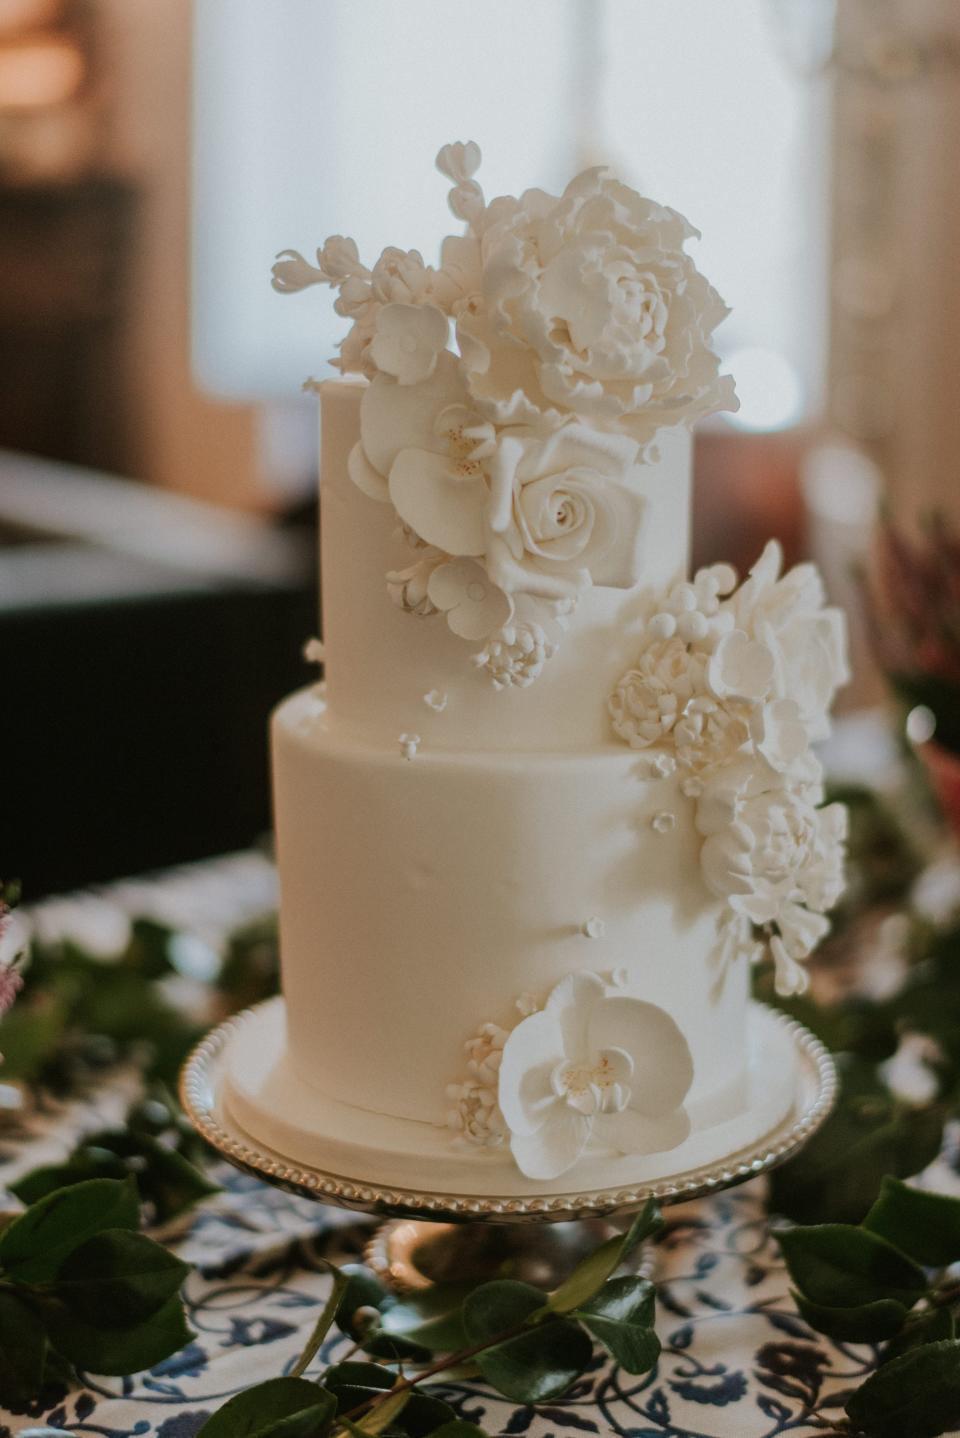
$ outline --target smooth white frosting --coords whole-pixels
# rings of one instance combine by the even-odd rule
[[[453,752],[422,744],[409,760],[395,740],[381,746],[345,730],[315,691],[304,691],[285,702],[274,717],[273,740],[284,993],[288,1002],[291,1064],[301,1077],[333,1098],[373,1112],[444,1124],[446,1086],[463,1071],[463,1046],[484,1020],[513,1028],[516,997],[525,989],[543,998],[567,974],[622,970],[623,990],[664,1009],[680,1027],[695,1063],[691,1101],[736,1080],[743,1072],[748,966],[720,964],[716,930],[722,905],[705,887],[698,860],[701,841],[675,775],[651,779],[643,757],[615,743],[575,753]],[[584,926],[599,918],[601,937],[591,938]],[[654,826],[661,814],[675,814],[673,826]]]
[[[567,1194],[607,1188],[623,1188],[677,1178],[713,1164],[735,1165],[738,1152],[758,1144],[811,1096],[802,1092],[795,1048],[788,1029],[773,1013],[754,1003],[748,1006],[739,1043],[744,1057],[743,1079],[732,1091],[715,1090],[688,1102],[691,1124],[689,1137],[670,1151],[626,1156],[591,1147],[575,1166],[552,1180],[532,1179],[522,1174],[508,1151],[453,1146],[447,1129],[359,1109],[320,1093],[293,1069],[285,1019],[290,1007],[277,998],[242,1019],[224,1054],[225,1076],[222,1098],[225,1119],[290,1163],[300,1163],[365,1184],[402,1187],[435,1194],[516,1197]]]

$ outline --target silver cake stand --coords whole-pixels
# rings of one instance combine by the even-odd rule
[[[753,1146],[735,1151],[713,1166],[683,1171],[644,1185],[546,1196],[469,1196],[386,1187],[365,1182],[362,1175],[345,1175],[308,1167],[258,1143],[234,1122],[220,1101],[225,1077],[225,1054],[231,1037],[250,1015],[250,1010],[220,1024],[194,1048],[181,1073],[180,1092],[183,1108],[197,1130],[216,1152],[240,1169],[285,1190],[315,1201],[393,1220],[379,1228],[367,1248],[367,1261],[401,1290],[455,1279],[462,1281],[494,1276],[518,1277],[548,1288],[557,1285],[587,1251],[614,1231],[608,1219],[637,1211],[652,1196],[662,1205],[679,1203],[717,1192],[767,1172],[796,1153],[824,1123],[836,1101],[837,1079],[832,1057],[820,1041],[799,1023],[778,1015],[795,1058],[799,1096],[792,1112]]]

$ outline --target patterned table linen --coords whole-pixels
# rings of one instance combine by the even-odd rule
[[[665,1350],[654,1372],[637,1380],[598,1355],[594,1367],[564,1399],[538,1409],[515,1406],[480,1384],[449,1384],[439,1390],[462,1416],[480,1424],[488,1433],[560,1438],[586,1434],[657,1438],[765,1438],[830,1434],[844,1392],[867,1372],[873,1356],[868,1348],[832,1344],[807,1330],[788,1297],[786,1276],[763,1219],[763,1179],[726,1194],[667,1210],[667,1229],[658,1247],[659,1329]],[[216,1172],[226,1191],[200,1209],[171,1245],[196,1267],[185,1288],[190,1322],[197,1337],[182,1353],[129,1380],[86,1378],[82,1387],[69,1395],[53,1394],[24,1414],[0,1410],[0,1438],[10,1438],[41,1422],[104,1438],[190,1438],[226,1397],[255,1381],[280,1374],[290,1368],[330,1287],[317,1262],[320,1253],[340,1261],[359,1254],[369,1230],[369,1222],[286,1194],[222,1165]],[[317,1364],[342,1356],[349,1344],[338,1336],[327,1343]]]

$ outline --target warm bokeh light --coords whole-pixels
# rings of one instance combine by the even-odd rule
[[[49,25],[59,17],[64,7],[63,0],[0,0],[0,35],[5,36]]]
[[[33,111],[49,108],[64,103],[75,95],[83,80],[86,66],[83,54],[70,40],[50,37],[0,46],[0,112]]]
[[[795,365],[783,354],[765,347],[744,347],[731,352],[726,358],[726,366],[735,378],[741,409],[730,419],[739,427],[750,431],[767,432],[786,428],[800,421],[804,408],[803,388]]]

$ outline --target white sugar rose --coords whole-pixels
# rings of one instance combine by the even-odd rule
[[[574,600],[590,583],[630,588],[639,576],[646,500],[640,490],[642,471],[635,464],[636,444],[625,436],[606,434],[573,422],[545,436],[521,426],[499,434],[472,409],[455,356],[444,350],[437,355],[431,375],[407,384],[381,374],[375,378],[361,400],[361,440],[351,453],[348,472],[367,495],[392,502],[400,518],[421,540],[450,556],[481,560],[491,583],[505,594],[525,593],[557,604]],[[427,351],[411,351],[411,361],[428,363]],[[419,320],[428,309],[408,311]]]
[[[633,587],[640,575],[646,500],[640,490],[642,475],[635,463],[636,445],[626,437],[594,431],[573,422],[543,437],[522,428],[504,432],[489,460],[490,494],[486,556],[488,569],[495,582],[508,593],[521,592],[553,600],[571,599],[591,584],[622,588]]]
[[[644,198],[599,168],[577,176],[558,199],[537,190],[492,201],[478,221],[482,260],[482,306],[461,312],[457,332],[473,397],[501,423],[531,420],[542,414],[574,412],[596,427],[626,431],[645,444],[661,426],[693,422],[708,413],[737,407],[731,378],[719,375],[719,362],[708,341],[728,310],[682,248],[686,240],[698,233],[676,212]]]
[[[599,1147],[622,1154],[643,1154],[673,1149],[689,1135],[689,1120],[683,1105],[694,1075],[689,1047],[673,1019],[658,1006],[618,993],[611,994],[596,974],[575,974],[562,981],[552,992],[543,1009],[523,1020],[507,1037],[499,1070],[499,1104],[516,1164],[528,1178],[552,1180],[575,1165],[593,1138]]]

